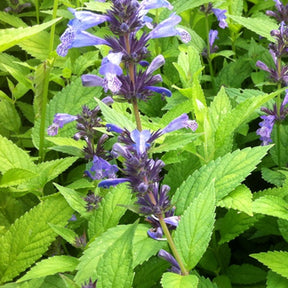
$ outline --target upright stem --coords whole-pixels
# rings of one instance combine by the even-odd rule
[[[142,127],[139,109],[138,110],[138,105],[136,96],[135,94],[131,101],[133,108],[134,116],[136,121],[137,129],[140,131],[142,131]],[[128,72],[134,88],[135,86],[135,64],[131,63],[129,63]],[[126,34],[124,35],[125,43],[128,54],[130,54],[130,49],[129,34]]]
[[[54,60],[53,58],[50,62],[48,58],[43,64],[43,68],[45,76],[44,78],[43,89],[42,97],[41,110],[40,130],[39,133],[39,157],[41,162],[44,161],[45,156],[45,152],[44,141],[46,130],[45,132],[46,108],[48,102],[49,80],[50,71],[53,65]],[[49,46],[49,56],[53,50],[54,45],[55,25],[57,24],[53,24],[51,28]],[[53,9],[52,19],[55,19],[57,14],[58,4],[58,0],[54,0]]]
[[[168,228],[164,220],[163,215],[157,215],[163,231],[166,237],[172,252],[180,267],[181,271],[183,275],[187,275],[189,274],[184,265],[180,256],[174,243]]]
[[[38,19],[40,18],[39,15],[39,0],[35,0],[35,4],[36,14],[36,18],[37,24],[40,24],[40,20]]]

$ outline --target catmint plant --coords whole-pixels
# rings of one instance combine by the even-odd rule
[[[183,114],[172,121],[165,127],[154,132],[142,128],[141,118],[138,106],[138,101],[148,101],[155,93],[160,94],[163,100],[173,95],[170,89],[159,85],[162,81],[162,74],[155,72],[165,64],[165,59],[163,55],[156,56],[150,63],[146,60],[150,59],[149,43],[152,39],[175,36],[179,37],[183,43],[188,43],[191,38],[187,31],[176,26],[181,22],[181,17],[174,12],[166,19],[159,23],[153,23],[153,19],[147,15],[151,9],[165,8],[172,11],[173,7],[167,0],[144,0],[140,2],[133,0],[113,0],[111,7],[104,15],[86,11],[68,10],[76,17],[68,23],[68,27],[60,38],[61,42],[57,48],[57,53],[64,58],[71,48],[88,46],[103,45],[110,47],[110,51],[102,60],[98,75],[92,74],[85,74],[81,77],[83,86],[102,86],[105,93],[112,93],[114,101],[124,101],[132,105],[136,124],[136,129],[129,131],[125,127],[121,128],[113,123],[105,125],[109,132],[118,134],[118,141],[114,144],[111,152],[107,154],[103,147],[107,136],[102,134],[95,149],[95,128],[102,127],[102,119],[98,117],[99,108],[90,111],[85,105],[81,115],[74,116],[63,114],[56,114],[53,123],[48,130],[48,135],[56,135],[59,128],[72,121],[76,121],[78,132],[74,135],[74,139],[84,139],[87,144],[84,151],[87,159],[92,159],[90,168],[85,171],[86,176],[94,180],[100,180],[97,187],[106,188],[123,183],[127,183],[136,199],[133,210],[144,217],[153,226],[148,232],[149,236],[156,240],[161,239],[167,239],[173,254],[179,264],[178,272],[186,276],[187,272],[177,251],[170,233],[178,225],[179,217],[174,215],[175,208],[171,203],[169,197],[170,186],[161,184],[163,178],[162,169],[165,164],[161,159],[153,159],[148,150],[155,144],[155,140],[165,134],[184,128],[188,128],[195,132],[198,126],[195,120],[190,120],[187,114]],[[100,25],[106,21],[112,35],[101,38],[85,30]],[[115,161],[119,156],[122,160],[122,165],[110,164],[109,159]],[[214,34],[214,40],[218,36]]]

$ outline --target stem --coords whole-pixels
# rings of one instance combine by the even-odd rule
[[[164,220],[163,215],[157,215],[163,231],[166,237],[172,252],[180,267],[182,274],[183,275],[187,275],[189,274],[185,267],[174,243],[168,228]]]
[[[142,131],[142,127],[140,115],[136,96],[134,96],[131,100],[131,101],[133,108],[134,116],[136,121],[137,129],[140,131]],[[135,86],[135,74],[134,76],[135,68],[135,64],[131,63],[129,63],[128,71],[131,81],[133,85],[133,89]],[[125,43],[128,54],[131,52],[129,38],[129,34],[126,34],[124,35]]]
[[[281,146],[280,139],[280,123],[278,120],[276,123],[276,134],[277,140],[276,138],[277,151],[278,165],[281,166],[281,151],[280,144]],[[280,115],[281,101],[281,95],[280,92],[277,96],[276,101],[276,106],[278,119],[280,119]],[[278,72],[280,68],[280,72],[281,70],[281,59],[278,59],[277,63],[278,68]],[[281,89],[281,85],[282,84],[278,83],[278,90]]]
[[[45,155],[44,143],[45,133],[46,108],[48,100],[49,80],[50,71],[53,65],[54,59],[52,59],[52,61],[47,60],[43,63],[43,67],[45,78],[44,76],[43,91],[42,95],[41,112],[40,128],[39,135],[39,154],[40,162],[44,161]],[[54,42],[55,29],[55,25],[57,24],[53,24],[51,28],[49,46],[49,53],[50,55],[53,50]],[[54,0],[53,9],[52,19],[55,19],[57,14],[58,4],[58,0]]]
[[[210,75],[211,77],[213,90],[216,91],[216,85],[215,81],[213,68],[212,61],[210,56],[211,56],[210,46],[209,35],[209,25],[208,18],[206,15],[205,19],[205,23],[207,36],[207,57],[209,69]]]
[[[35,6],[36,14],[36,18],[37,24],[41,24],[40,23],[39,17],[40,19],[39,14],[40,14],[39,11],[39,0],[35,0]]]

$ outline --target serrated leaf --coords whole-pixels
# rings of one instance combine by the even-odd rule
[[[166,136],[164,141],[160,145],[156,147],[152,147],[151,152],[152,153],[158,153],[171,151],[176,150],[183,147],[188,144],[196,140],[200,135],[196,133],[172,133],[174,134],[169,134]]]
[[[186,209],[181,217],[181,219],[175,233],[174,239],[175,245],[183,261],[185,267],[188,271],[195,267],[200,260],[209,244],[214,226],[215,216],[215,193],[214,184],[212,181],[199,195],[198,197],[193,200],[190,206]]]
[[[32,178],[36,176],[36,173],[32,171],[20,168],[14,168],[10,169],[3,174],[3,176],[0,181],[0,187],[5,187],[14,186],[24,182],[28,180],[26,179]]]
[[[231,19],[237,23],[256,33],[261,36],[267,38],[269,41],[274,42],[275,40],[270,34],[271,29],[272,30],[277,30],[278,26],[272,19],[266,18],[254,17],[256,18],[249,17],[246,18],[241,16],[231,15],[227,14],[227,17]]]
[[[227,274],[233,284],[253,284],[261,282],[264,282],[266,278],[266,272],[260,268],[252,265],[250,264],[243,264],[241,265],[232,265],[227,268]]]
[[[164,272],[162,279],[161,278],[161,283],[163,288],[196,288],[198,287],[199,279],[194,275],[190,275],[184,276],[177,274],[169,272],[165,273]]]
[[[0,30],[0,52],[1,52],[11,47],[28,38],[46,29],[56,23],[61,19],[59,18],[55,19],[54,19],[42,24],[29,27],[9,28]]]
[[[100,260],[98,265],[97,270],[98,277],[97,286],[101,288],[112,288],[110,287],[124,288],[131,287],[133,280],[133,268],[132,245],[135,231],[138,223],[136,223],[130,226],[110,247],[104,254]]]
[[[115,125],[119,126],[119,127],[128,129],[130,131],[134,130],[136,125],[123,115],[108,106],[98,99],[95,98],[95,99],[97,103],[100,107],[101,111],[104,116],[106,122],[108,123],[112,123]]]
[[[21,168],[27,170],[34,171],[35,168],[36,170],[36,166],[31,159],[28,154],[28,153],[23,150],[6,138],[1,135],[0,136],[0,171],[3,173],[13,168]]]
[[[251,257],[256,259],[263,264],[267,266],[273,271],[282,276],[286,278],[288,278],[288,252],[280,251],[269,251],[267,252],[263,252],[255,254],[250,254]]]
[[[33,208],[18,219],[0,239],[0,252],[1,256],[0,261],[0,283],[6,282],[11,280],[33,264],[38,259],[42,256],[56,236],[56,234],[51,228],[48,223],[64,226],[69,218],[71,217],[72,211],[62,196],[58,195],[53,195]]]
[[[288,220],[288,202],[286,201],[282,198],[277,196],[270,195],[266,195],[257,199],[253,202],[253,212],[276,217]]]
[[[186,10],[195,8],[206,3],[211,2],[211,0],[186,0],[184,3],[182,0],[178,0],[173,2],[174,10],[178,13],[180,13]]]
[[[19,130],[21,126],[21,121],[18,113],[14,105],[6,100],[4,99],[3,98],[0,102],[0,112],[1,110],[0,119],[0,125],[11,131],[16,132],[16,133],[20,131]]]
[[[266,95],[260,95],[255,97],[251,97],[246,100],[242,102],[233,109],[228,113],[226,115],[219,124],[217,130],[215,134],[215,153],[214,157],[222,156],[227,153],[231,151],[233,143],[233,137],[234,133],[241,125],[245,124],[249,121],[252,114],[255,113],[256,109],[263,105],[263,104],[276,96],[280,91]]]
[[[65,287],[68,288],[81,288],[82,286],[81,284],[81,287],[68,277],[62,274],[60,274],[60,276],[63,280],[65,284]]]
[[[111,228],[102,234],[93,241],[85,251],[83,255],[80,259],[80,262],[77,268],[78,271],[75,277],[75,281],[80,284],[90,278],[96,279],[97,277],[96,269],[98,265],[101,258],[104,254],[115,242],[131,225],[118,225],[118,226]],[[160,241],[156,241],[148,237],[147,232],[149,228],[148,226],[142,224],[138,224],[133,240],[133,267],[135,267],[148,259],[153,255],[154,255],[162,248],[164,244]]]
[[[62,237],[62,238],[72,245],[75,245],[76,239],[78,236],[74,231],[62,226],[58,225],[54,225],[50,223],[49,224],[50,226],[56,234]]]
[[[267,288],[276,288],[274,287],[281,288],[287,288],[288,286],[288,279],[282,277],[276,273],[272,272],[273,271],[268,271],[267,282],[266,281]]]
[[[88,233],[90,240],[100,235],[108,229],[117,225],[120,219],[124,214],[126,212],[127,208],[118,205],[128,205],[132,204],[131,199],[131,191],[126,184],[121,184],[123,185],[118,185],[112,188],[101,201],[98,207],[89,218],[88,229]]]
[[[85,214],[86,212],[86,207],[85,209],[86,204],[85,200],[81,197],[79,193],[74,190],[70,188],[64,187],[58,184],[54,183],[55,186],[58,190],[64,197],[70,206],[72,208],[80,214]]]
[[[46,117],[45,122],[45,131],[52,124],[54,117],[55,113],[67,113],[72,115],[76,115],[82,112],[82,105],[87,105],[94,108],[93,104],[95,95],[101,94],[101,87],[83,87],[80,78],[77,79],[57,93],[49,103],[47,107]],[[58,135],[61,137],[72,137],[76,131],[75,130],[76,124],[72,122],[66,125],[60,129]],[[32,137],[34,145],[38,148],[39,144],[40,118],[35,121],[35,125],[32,131]],[[45,138],[45,147],[49,146],[48,142]]]
[[[222,244],[228,242],[232,240],[244,232],[248,229],[257,221],[257,220],[256,216],[252,217],[244,213],[240,213],[234,210],[230,210],[225,214],[226,215],[222,218],[217,219],[216,224],[216,230],[219,230],[221,238],[218,244]]]
[[[229,209],[231,208],[245,213],[251,216],[253,215],[252,208],[252,194],[250,190],[247,186],[243,185],[241,185],[234,190],[221,200],[217,203],[220,207],[224,207]]]
[[[76,157],[68,157],[66,158],[49,161],[44,162],[37,165],[37,177],[32,178],[30,179],[26,182],[19,185],[19,191],[27,191],[32,192],[37,194],[38,193],[44,188],[45,184],[57,177],[59,175],[71,166],[78,158]]]
[[[0,16],[1,22],[3,22],[8,24],[14,27],[27,27],[27,24],[18,17],[16,15],[12,15],[6,12],[2,11],[0,11]]]
[[[237,187],[245,179],[261,160],[265,155],[270,147],[268,146],[260,146],[251,148],[249,147],[242,150],[237,150],[232,153],[229,153],[223,157],[210,162],[196,171],[183,182],[174,195],[172,201],[176,206],[176,213],[180,216],[190,204],[193,198],[206,188],[205,187],[212,181],[215,181],[216,202],[217,201],[221,200]]]
[[[78,263],[78,259],[70,256],[62,255],[60,256],[54,256],[47,259],[45,259],[39,262],[28,271],[24,276],[20,278],[17,282],[21,282],[32,279],[49,276],[49,275],[53,275],[57,273],[69,272],[73,272],[75,270]]]

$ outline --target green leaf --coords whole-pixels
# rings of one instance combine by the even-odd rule
[[[281,288],[287,288],[288,286],[288,279],[286,279],[282,277],[276,273],[272,272],[273,271],[268,271],[267,282],[266,281],[267,288],[276,288],[274,287]]]
[[[132,204],[131,199],[132,194],[130,189],[128,188],[126,184],[121,184],[123,185],[118,185],[112,188],[101,201],[98,207],[89,218],[88,229],[88,233],[90,240],[100,235],[108,229],[117,225],[120,219],[126,211],[125,205],[129,205]]]
[[[76,211],[81,215],[86,213],[86,207],[85,209],[86,204],[85,200],[81,197],[79,193],[74,190],[70,188],[64,187],[58,184],[54,183],[55,186],[58,190],[64,197],[72,209]]]
[[[39,262],[28,271],[24,276],[20,278],[17,282],[21,282],[32,279],[49,276],[49,275],[53,275],[57,273],[69,272],[73,272],[75,270],[78,263],[78,259],[70,256],[62,255],[60,256],[54,256],[47,259],[45,259]]]
[[[232,208],[233,209],[243,212],[249,215],[249,216],[253,216],[252,207],[252,194],[250,190],[247,186],[243,185],[239,185],[235,190],[228,194],[228,195],[218,202],[219,207],[224,207],[228,209]]]
[[[95,100],[100,107],[101,111],[104,116],[106,122],[108,123],[112,123],[115,125],[119,126],[119,127],[128,129],[130,131],[134,130],[136,125],[128,119],[125,115],[121,114],[108,106],[98,99],[96,97]]]
[[[0,239],[0,252],[1,256],[0,261],[0,283],[13,280],[20,273],[32,265],[35,261],[41,257],[55,238],[56,234],[47,223],[51,223],[57,225],[65,225],[73,212],[64,199],[61,195],[53,195],[42,202],[18,219]]]
[[[112,288],[110,287],[124,288],[131,287],[133,280],[133,268],[132,245],[135,231],[138,223],[136,223],[130,226],[110,247],[103,255],[99,262],[99,264],[97,267],[97,271],[98,277],[97,286],[101,288]]]
[[[214,226],[215,216],[215,194],[214,183],[210,181],[210,183],[197,198],[193,199],[191,205],[184,211],[174,236],[175,245],[184,263],[185,269],[190,270],[195,267],[203,255],[209,244]]]
[[[49,149],[57,151],[71,155],[79,157],[83,157],[83,149],[85,145],[85,141],[83,140],[76,140],[72,138],[60,137],[46,137],[46,139],[50,142],[58,146],[53,146],[49,148]]]
[[[173,2],[174,9],[177,13],[178,14],[185,11],[185,10],[192,9],[199,6],[212,1],[207,0],[187,0],[184,2],[181,0],[177,0]]]
[[[247,230],[256,222],[257,222],[257,218],[256,217],[252,217],[244,213],[240,213],[234,210],[230,210],[225,214],[226,215],[222,218],[217,219],[216,224],[216,230],[219,230],[221,238],[218,244],[222,244],[228,242],[232,240]]]
[[[31,159],[28,154],[28,153],[23,150],[6,138],[0,135],[0,171],[3,173],[13,168],[18,168],[27,170],[32,171],[36,170],[36,166]]]
[[[102,257],[110,248],[123,234],[132,225],[118,225],[118,226],[111,228],[102,234],[94,240],[84,252],[83,256],[80,259],[79,264],[77,268],[78,271],[75,277],[75,281],[80,284],[90,278],[95,279],[97,278],[97,274],[96,270],[99,264]],[[160,241],[156,241],[148,237],[147,232],[149,226],[138,224],[133,240],[133,267],[135,267],[148,259],[153,255],[154,255],[162,248],[164,244]]]
[[[32,178],[36,176],[36,175],[37,174],[32,171],[20,168],[13,168],[11,169],[10,169],[3,174],[3,176],[0,181],[0,187],[5,187],[14,186],[24,182],[28,180],[26,179]]]
[[[240,265],[235,265],[229,266],[227,270],[227,274],[233,284],[253,284],[261,282],[264,282],[266,278],[266,272],[260,268],[252,265],[250,264],[244,264]]]
[[[1,110],[0,119],[0,126],[2,126],[9,130],[18,133],[21,126],[21,121],[18,113],[13,104],[4,99],[1,99],[0,104],[0,112]]]
[[[242,125],[247,123],[251,120],[250,118],[256,110],[258,108],[268,101],[274,98],[279,92],[274,92],[270,94],[255,96],[257,97],[251,97],[246,100],[242,102],[233,109],[228,113],[226,115],[219,124],[215,136],[215,157],[222,156],[231,151],[233,143],[233,136],[235,131]]]
[[[76,237],[78,237],[78,236],[74,231],[62,226],[58,225],[54,225],[50,223],[49,224],[50,226],[53,230],[56,233],[69,243],[72,245],[75,245]]]
[[[95,103],[93,99],[96,95],[101,95],[101,87],[86,87],[82,86],[81,79],[77,77],[77,79],[57,93],[49,103],[47,107],[47,112],[45,122],[45,130],[52,124],[54,117],[55,113],[67,113],[72,115],[76,115],[82,112],[82,105],[87,105],[94,108],[97,105],[91,106]],[[67,124],[62,128],[60,129],[58,135],[61,137],[71,137],[76,133],[75,129],[76,125],[74,122]],[[35,125],[32,131],[32,137],[34,145],[38,148],[39,144],[40,118],[35,121]],[[51,146],[45,138],[45,147]]]
[[[42,24],[29,27],[9,28],[0,30],[0,52],[1,52],[13,46],[30,37],[36,34],[58,22],[61,19],[59,18],[55,19],[54,19]]]
[[[199,279],[194,275],[190,275],[184,276],[176,274],[171,272],[166,272],[168,273],[164,273],[162,279],[161,278],[161,283],[163,288],[196,288],[198,287]]]
[[[266,252],[263,252],[255,254],[250,254],[251,257],[256,259],[263,264],[270,268],[272,271],[277,273],[286,278],[288,278],[288,252],[280,251],[270,251]]]
[[[266,195],[257,199],[253,202],[253,212],[276,217],[288,220],[288,202],[286,201],[282,198],[277,196],[270,195]]]
[[[7,23],[8,24],[14,27],[27,27],[27,24],[18,17],[10,14],[6,12],[0,11],[0,16],[1,22]]]
[[[226,16],[231,19],[235,22],[254,32],[263,37],[267,38],[269,41],[274,42],[275,40],[270,34],[271,29],[272,30],[276,30],[278,29],[278,25],[271,19],[267,18],[262,18],[258,17],[253,18],[251,17],[247,18],[239,16],[226,14],[228,15]]]
[[[174,195],[172,201],[176,206],[177,215],[183,214],[184,210],[189,206],[193,199],[195,197],[208,186],[211,181],[215,181],[216,200],[218,201],[222,199],[237,187],[249,174],[256,166],[265,155],[270,147],[268,146],[260,146],[251,148],[249,147],[242,150],[237,150],[232,153],[229,153],[223,157],[210,162],[196,171],[183,182]]]

